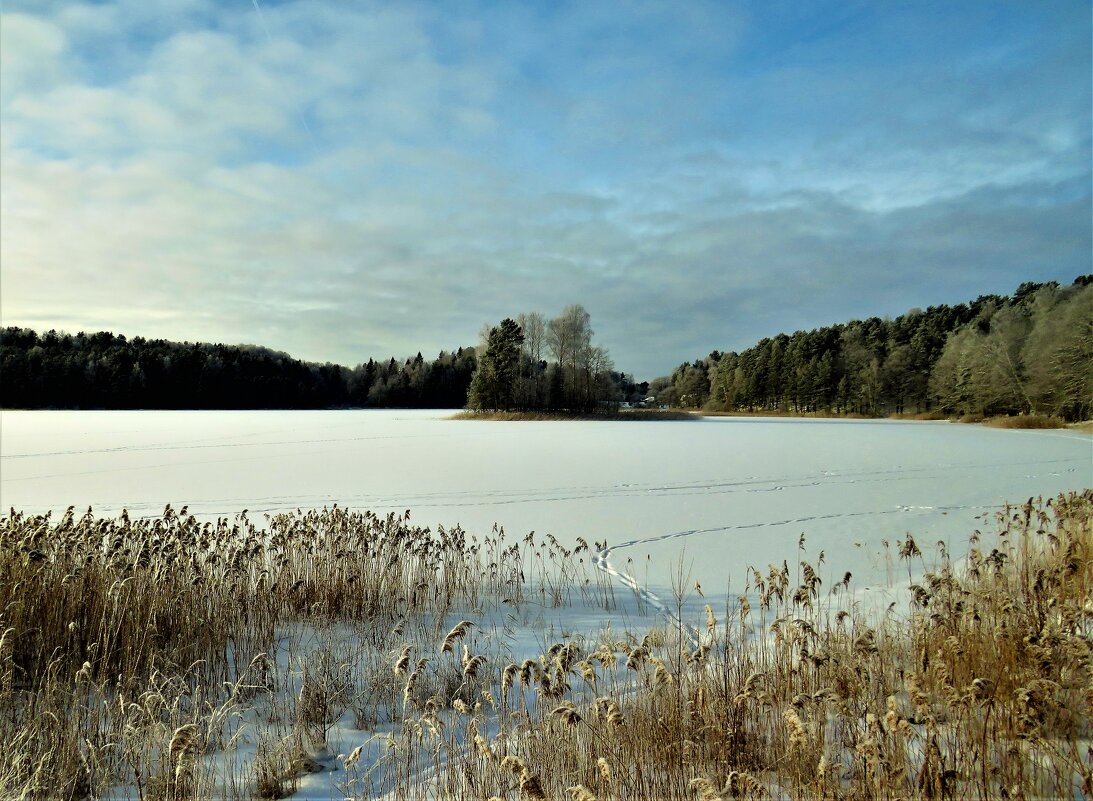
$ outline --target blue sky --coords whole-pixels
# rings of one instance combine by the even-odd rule
[[[90,3],[6,0],[0,19],[0,306],[3,324],[268,345],[307,359],[345,363],[472,344],[482,324],[534,309],[553,316],[569,303],[582,302],[619,368],[649,378],[715,349],[741,349],[778,332],[1013,290],[1022,280],[1070,280],[1093,269],[1091,182],[1091,23],[1089,2],[802,2],[390,3],[234,0],[119,0]]]

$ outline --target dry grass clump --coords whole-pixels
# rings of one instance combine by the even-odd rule
[[[524,588],[520,544],[506,545],[502,532],[479,542],[459,528],[435,531],[411,525],[408,514],[382,517],[335,508],[275,516],[260,530],[243,514],[233,521],[204,522],[168,506],[161,518],[100,520],[90,513],[77,519],[70,508],[59,522],[13,513],[0,521],[0,624],[11,629],[11,670],[15,680],[33,687],[53,671],[70,678],[87,662],[90,679],[112,683],[146,677],[156,670],[200,663],[224,681],[246,666],[239,661],[269,645],[277,622],[290,618],[365,620],[393,625],[399,616],[429,614],[442,616],[456,603],[474,608],[487,598],[518,597]]]
[[[391,673],[389,653],[403,643],[434,640],[453,609],[481,611],[522,602],[527,591],[553,603],[575,596],[610,604],[602,581],[570,586],[579,558],[552,540],[538,544],[530,537],[510,544],[500,529],[479,540],[458,528],[431,530],[410,524],[409,514],[384,516],[333,509],[277,515],[259,529],[245,515],[209,523],[167,506],[162,517],[151,519],[76,517],[70,508],[59,520],[13,512],[0,519],[0,743],[0,797],[79,799],[98,796],[114,785],[129,785],[141,799],[182,799],[208,794],[216,781],[205,755],[230,750],[262,720],[308,751],[320,746],[331,726],[347,714],[361,727],[401,715],[402,681]],[[293,777],[270,769],[256,777],[259,795],[271,797]],[[462,693],[473,692],[482,661],[455,670]],[[422,687],[437,686],[443,663],[418,664]],[[255,789],[218,787],[217,793],[244,798]],[[441,704],[450,706],[455,688]]]
[[[1067,428],[1067,422],[1060,417],[1030,414],[1025,415],[997,416],[988,418],[982,421],[983,425],[997,428],[1012,429],[1052,429]]]
[[[926,411],[911,413],[897,413],[890,415],[888,419],[897,420],[936,421],[950,419],[947,414],[939,410]]]

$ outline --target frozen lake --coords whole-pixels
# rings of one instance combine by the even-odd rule
[[[886,582],[891,571],[880,546],[911,531],[923,547],[944,539],[959,553],[973,529],[994,527],[978,517],[993,513],[1002,503],[1093,486],[1093,438],[1064,431],[1013,431],[947,423],[741,418],[717,418],[677,422],[484,422],[447,420],[448,411],[162,412],[3,412],[0,416],[0,504],[28,512],[94,507],[97,514],[156,515],[168,504],[205,516],[231,516],[246,508],[253,521],[275,511],[337,504],[360,509],[410,511],[416,523],[454,525],[484,534],[497,522],[511,534],[552,534],[564,542],[608,542],[610,566],[663,593],[680,562],[710,596],[741,588],[745,566],[796,561],[798,538],[804,533],[809,556],[825,550],[825,587],[851,569],[857,586]]]

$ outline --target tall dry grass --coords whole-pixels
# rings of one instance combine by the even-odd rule
[[[375,673],[390,673],[386,653],[398,643],[434,637],[454,608],[467,612],[522,603],[532,588],[544,602],[559,603],[577,593],[586,600],[597,593],[610,605],[610,592],[603,580],[570,587],[572,552],[527,538],[510,544],[500,529],[479,540],[458,528],[431,530],[410,524],[409,513],[382,517],[335,508],[275,516],[259,529],[245,516],[208,523],[168,507],[160,518],[149,519],[77,517],[70,508],[59,520],[13,513],[0,519],[0,743],[0,797],[80,799],[99,795],[115,784],[131,785],[142,798],[175,799],[211,791],[215,777],[201,774],[206,761],[196,757],[230,748],[258,699],[271,708],[288,691],[293,708],[268,710],[268,717],[286,720],[301,752],[347,710],[364,726],[396,707],[401,684],[374,680]],[[282,641],[347,625],[353,652],[333,656],[332,645],[298,652],[305,664],[302,677],[277,676],[276,653]],[[276,783],[268,776],[255,779],[267,789],[239,788],[239,793],[276,796]],[[269,760],[293,761],[272,744]],[[439,683],[431,668],[423,687]],[[550,567],[541,555],[548,549],[554,558]]]
[[[506,775],[504,759],[518,758],[521,774],[534,776],[546,797],[617,799],[820,798],[1072,798],[1093,794],[1089,749],[1093,704],[1090,641],[1093,627],[1093,492],[1003,509],[995,536],[973,535],[967,559],[955,562],[940,543],[934,566],[909,587],[909,607],[873,618],[848,601],[849,575],[837,587],[823,589],[815,565],[802,560],[799,584],[789,566],[752,571],[749,589],[719,617],[709,608],[705,642],[693,649],[682,628],[653,640],[603,643],[569,666],[540,660],[552,687],[567,685],[557,698],[539,689],[537,703],[515,724],[516,737],[496,741],[492,754],[467,754],[465,771],[475,779],[450,790],[489,788],[497,798],[533,797]],[[899,559],[924,567],[921,550],[910,535],[896,546]],[[620,682],[617,664],[626,664],[630,682]]]
[[[154,520],[8,516],[0,520],[0,770],[3,798],[93,798],[126,790],[143,801],[201,798],[280,798],[308,771],[337,769],[347,797],[552,799],[881,798],[1059,798],[1092,793],[1088,748],[1093,700],[1090,645],[1093,623],[1093,491],[1002,509],[995,533],[973,535],[966,558],[956,559],[941,546],[926,555],[910,535],[892,547],[908,571],[906,606],[874,611],[856,602],[849,574],[833,588],[822,583],[824,556],[751,571],[743,594],[706,609],[705,620],[561,639],[532,658],[516,658],[504,647],[505,631],[484,632],[497,608],[507,610],[506,628],[532,605],[612,605],[609,589],[591,567],[586,542],[571,550],[552,538],[509,542],[501,530],[479,540],[457,529],[430,532],[399,516],[380,517],[336,509],[276,516],[258,528],[245,517],[206,523],[169,508]],[[336,755],[323,752],[338,721],[391,732],[381,742]],[[224,762],[244,743],[257,755],[235,772]]]
[[[1061,418],[1047,415],[1024,414],[1026,415],[1007,415],[991,417],[983,420],[982,424],[991,427],[1009,429],[1064,429],[1068,427],[1067,422]]]

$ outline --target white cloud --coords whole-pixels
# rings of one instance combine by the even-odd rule
[[[7,97],[53,84],[63,73],[61,57],[66,47],[66,38],[61,27],[49,21],[32,15],[17,13],[2,13],[0,19],[0,97]]]
[[[1019,280],[1088,269],[1088,192],[1072,182],[1088,173],[1088,119],[1076,122],[1067,90],[1054,90],[1058,108],[1039,110],[1034,100],[1050,69],[1016,97],[976,98],[987,78],[969,66],[968,88],[922,93],[885,75],[819,65],[722,76],[748,31],[719,4],[587,6],[567,10],[518,8],[448,17],[448,6],[321,3],[263,4],[266,26],[249,3],[123,1],[110,4],[32,4],[2,17],[0,311],[5,323],[107,329],[149,336],[259,342],[303,357],[344,361],[467,344],[485,321],[535,308],[549,314],[582,301],[620,367],[648,375],[717,347],[743,347],[764,333],[879,311],[957,299],[942,272],[956,264],[965,284],[996,282],[981,291],[1005,291]],[[932,285],[914,288],[916,270],[929,274]]]

